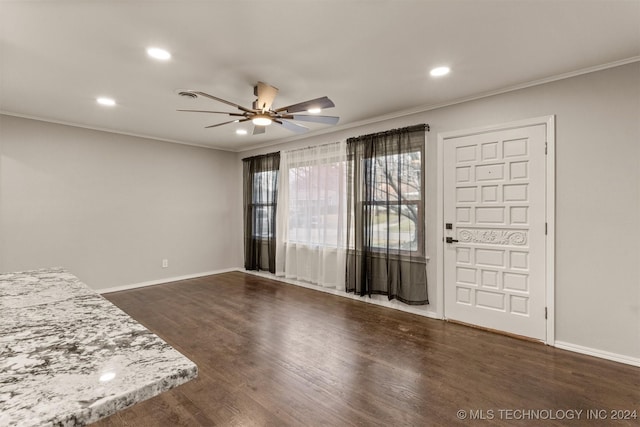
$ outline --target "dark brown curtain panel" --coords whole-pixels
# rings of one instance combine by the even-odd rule
[[[245,270],[264,270],[275,273],[275,265],[276,243],[275,239],[277,191],[280,157],[279,152],[243,159],[243,190],[244,212],[244,236]]]
[[[347,139],[348,160],[347,173],[348,191],[346,291],[362,295],[381,294],[408,304],[417,305],[428,304],[426,270],[425,239],[425,136],[428,126],[424,124],[405,128]]]

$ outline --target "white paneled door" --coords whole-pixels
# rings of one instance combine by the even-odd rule
[[[545,151],[546,127],[542,124],[448,138],[444,142],[444,280],[445,318],[545,341],[546,337],[545,233],[546,173]]]

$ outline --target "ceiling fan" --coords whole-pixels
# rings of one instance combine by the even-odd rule
[[[258,97],[253,103],[251,108],[246,108],[234,103],[200,91],[192,90],[180,91],[179,95],[192,98],[205,97],[228,105],[236,108],[241,112],[233,112],[201,110],[180,109],[176,111],[221,114],[226,114],[237,119],[208,126],[205,128],[211,128],[233,123],[240,123],[250,121],[254,124],[253,135],[265,133],[266,127],[274,123],[296,133],[305,133],[310,129],[293,121],[302,121],[334,125],[338,122],[339,117],[333,116],[316,115],[323,109],[335,107],[334,103],[326,96],[275,109],[272,108],[272,104],[278,92],[277,88],[259,81],[254,88],[254,95]],[[295,114],[306,111],[310,115]]]

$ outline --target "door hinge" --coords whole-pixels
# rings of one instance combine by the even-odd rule
[[[545,235],[549,234],[548,233],[548,223],[545,222]]]
[[[545,142],[545,155],[547,154],[548,150],[548,144],[549,143]]]
[[[549,318],[548,317],[548,310],[546,306],[545,308],[545,319]]]

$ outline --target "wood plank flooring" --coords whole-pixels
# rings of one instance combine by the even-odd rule
[[[568,425],[640,425],[639,419],[612,421],[610,410],[640,410],[640,369],[443,321],[435,320],[238,272],[234,272],[111,294],[104,296],[195,362],[199,368],[199,378],[98,422],[93,426],[341,426]],[[607,419],[587,419],[587,410],[606,410]],[[466,419],[458,419],[458,410],[465,410]],[[535,421],[522,418],[538,416],[548,419]]]

